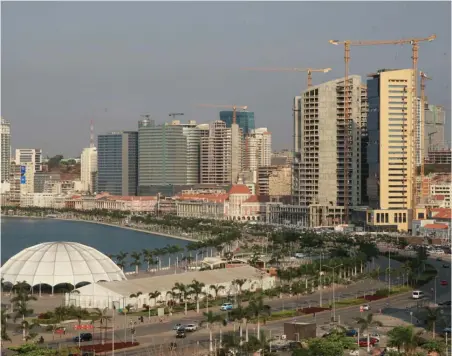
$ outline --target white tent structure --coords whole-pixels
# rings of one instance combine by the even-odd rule
[[[260,289],[265,290],[275,287],[275,277],[269,275],[265,272],[250,266],[200,271],[151,277],[137,278],[123,281],[111,282],[103,282],[85,286],[79,288],[70,293],[66,293],[65,298],[66,305],[75,305],[84,308],[116,308],[121,309],[130,304],[131,305],[140,308],[145,304],[153,307],[157,302],[167,301],[171,299],[167,293],[171,292],[176,282],[186,285],[192,284],[193,280],[206,284],[202,292],[207,293],[214,294],[211,285],[220,286],[224,286],[224,290],[219,292],[220,296],[235,295],[239,292],[238,287],[232,282],[237,279],[246,279],[245,284],[241,288],[242,291]],[[149,293],[159,291],[160,295],[156,300],[149,298]],[[138,297],[129,297],[133,294],[138,294],[138,292],[143,293]],[[200,296],[200,301],[203,297],[204,296]]]
[[[117,281],[126,280],[124,273],[110,258],[93,248],[79,243],[69,242],[46,242],[27,248],[10,258],[0,269],[0,273],[5,282],[13,284],[24,281],[32,287],[37,285],[44,284],[51,285],[53,295],[53,289],[57,284],[67,283],[71,284],[75,287],[78,283],[94,283],[102,281]]]

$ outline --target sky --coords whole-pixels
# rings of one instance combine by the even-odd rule
[[[292,111],[293,98],[306,88],[306,73],[245,71],[242,67],[295,67],[332,68],[331,73],[313,73],[314,84],[342,77],[344,73],[343,47],[330,45],[327,40],[388,40],[412,37],[427,37],[434,33],[439,37],[432,43],[420,43],[419,68],[433,78],[427,85],[426,93],[431,103],[443,105],[447,109],[448,139],[450,143],[451,71],[451,2],[422,2],[2,2],[1,16],[2,54],[1,62],[2,116],[11,122],[13,148],[42,148],[45,155],[63,154],[66,158],[79,156],[83,147],[89,147],[90,120],[94,120],[95,134],[121,130],[136,130],[140,115],[149,114],[159,123],[170,122],[170,112],[184,112],[183,121],[192,120],[203,123],[219,119],[219,109],[198,107],[199,104],[246,105],[255,112],[256,126],[268,128],[272,133],[274,150],[292,149],[293,126]],[[411,45],[390,45],[386,46],[351,47],[350,73],[363,76],[382,68],[411,68]]]

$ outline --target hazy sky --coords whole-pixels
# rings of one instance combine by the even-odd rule
[[[136,129],[140,114],[150,113],[158,124],[167,121],[169,112],[185,112],[183,120],[212,121],[219,118],[218,109],[200,108],[196,104],[226,104],[247,105],[255,114],[257,127],[268,127],[273,135],[274,149],[292,148],[292,98],[306,87],[306,75],[302,73],[240,71],[240,67],[332,67],[331,73],[314,75],[314,84],[344,76],[343,47],[328,44],[329,39],[376,40],[422,37],[437,33],[437,41],[420,44],[419,67],[435,80],[428,82],[427,94],[431,102],[446,106],[450,133],[451,6],[450,2],[424,2],[116,2],[2,2],[2,116],[11,121],[13,147],[41,147],[47,155],[79,156],[82,148],[89,145],[89,120],[94,119],[96,134],[125,129]],[[351,53],[351,74],[365,75],[381,68],[406,68],[411,66],[411,46],[393,46],[353,47]]]

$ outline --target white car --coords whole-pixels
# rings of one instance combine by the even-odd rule
[[[198,328],[199,327],[195,324],[186,324],[188,325],[184,325],[184,327],[182,327],[186,330],[185,331],[189,332],[193,332],[197,330]]]
[[[424,298],[425,294],[422,291],[416,290],[412,292],[412,298],[415,299],[420,299]]]
[[[359,350],[351,350],[349,353],[350,356],[359,356]]]
[[[372,309],[371,308],[369,304],[364,304],[366,305],[362,305],[361,307],[364,311],[368,311]]]

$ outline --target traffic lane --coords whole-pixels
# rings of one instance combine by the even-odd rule
[[[434,279],[420,289],[425,293],[432,293],[432,287],[434,293],[435,285],[437,292],[437,302],[447,301],[451,300],[451,289],[450,285],[451,281],[451,270],[450,266],[451,266],[450,262],[432,260],[428,260],[431,265],[436,268],[438,272],[437,277],[439,278]],[[441,283],[442,279],[448,282],[448,286],[442,286]],[[444,268],[443,265],[448,265],[448,268]]]

